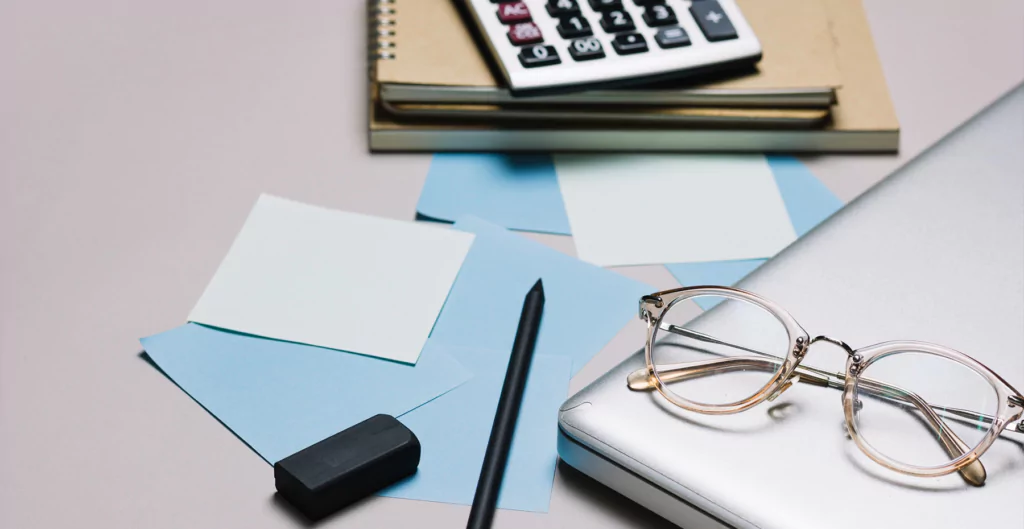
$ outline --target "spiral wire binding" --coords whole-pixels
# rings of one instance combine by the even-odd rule
[[[392,60],[396,58],[394,37],[395,35],[396,17],[395,0],[373,0],[372,14],[376,44],[374,52],[374,58],[381,60]]]

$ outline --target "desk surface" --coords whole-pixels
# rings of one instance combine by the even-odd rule
[[[365,137],[365,20],[363,3],[357,0],[172,2],[109,0],[88,2],[11,0],[0,6],[0,406],[0,524],[21,529],[89,526],[110,528],[209,527],[286,528],[304,524],[274,499],[271,468],[139,356],[138,338],[178,325],[198,297],[260,192],[393,218],[411,219],[429,160],[429,155],[369,155]],[[900,156],[836,156],[809,158],[806,163],[842,198],[851,199],[1024,79],[1024,6],[1017,0],[958,2],[864,0],[903,130]],[[568,469],[559,468],[549,514],[499,511],[495,527],[663,527],[664,523]],[[322,527],[459,527],[465,523],[468,507],[375,497],[326,522]],[[640,346],[643,330],[630,324],[573,380],[572,390],[579,388]],[[621,268],[621,272],[664,288],[676,283],[662,267]],[[573,252],[570,238],[536,236],[559,250]]]

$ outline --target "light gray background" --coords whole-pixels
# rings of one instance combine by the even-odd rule
[[[0,0],[0,437],[0,528],[120,527],[301,527],[304,523],[274,499],[271,468],[139,356],[138,338],[179,325],[205,286],[259,193],[268,192],[299,200],[389,217],[411,220],[429,155],[369,155],[365,139],[365,14],[359,0],[240,0],[159,2],[155,0]],[[1024,79],[1024,5],[1018,0],[938,1],[930,0],[864,0],[902,127],[902,150],[899,156],[830,156],[805,159],[813,170],[845,201],[854,197]],[[500,511],[495,527],[664,527],[664,523],[570,470],[559,469],[548,515]],[[325,522],[322,527],[461,527],[468,507],[375,497]],[[576,390],[640,346],[642,329],[631,323],[573,380]],[[676,284],[661,266],[618,269],[662,289]],[[561,251],[573,252],[569,238],[536,236]]]

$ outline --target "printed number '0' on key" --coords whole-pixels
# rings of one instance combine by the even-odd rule
[[[534,45],[535,46],[526,47],[521,50],[518,56],[523,67],[528,68],[559,64],[561,61],[554,46]]]
[[[583,61],[597,59],[605,57],[605,53],[600,41],[594,37],[588,37],[573,40],[568,49],[571,57],[576,61]]]

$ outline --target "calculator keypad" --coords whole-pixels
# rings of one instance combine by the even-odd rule
[[[736,6],[736,0],[465,0],[472,11],[474,20],[489,40],[512,90],[528,90],[559,86],[580,85],[637,77],[660,75],[683,70],[708,67],[718,63],[748,61],[755,63],[761,52],[760,45]],[[501,41],[493,40],[501,33],[507,34]],[[541,66],[543,71],[534,73]]]

